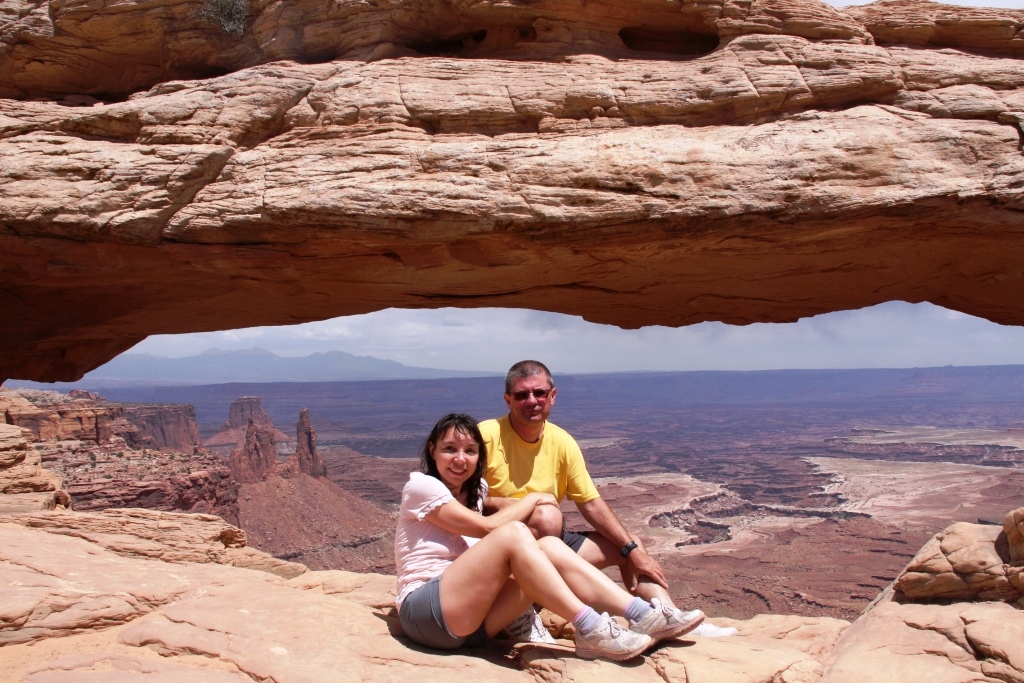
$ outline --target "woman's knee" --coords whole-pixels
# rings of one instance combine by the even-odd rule
[[[491,534],[497,534],[500,538],[507,539],[518,544],[531,542],[535,540],[530,528],[524,523],[519,521],[512,521],[504,524]]]
[[[537,540],[544,553],[550,556],[559,556],[567,552],[574,554],[565,544],[560,537],[546,536]]]

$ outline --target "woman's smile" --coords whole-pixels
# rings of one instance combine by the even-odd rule
[[[462,486],[475,471],[479,457],[479,446],[472,436],[452,428],[434,443],[430,445],[430,452],[436,464],[439,473],[446,486],[454,493],[460,492]]]

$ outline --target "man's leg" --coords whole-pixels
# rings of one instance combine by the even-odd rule
[[[581,557],[600,569],[615,566],[619,567],[623,582],[628,588],[629,580],[625,573],[627,559],[622,556],[619,548],[615,546],[602,535],[596,532],[590,532],[578,552]],[[674,607],[674,603],[666,590],[658,584],[644,577],[640,577],[635,594],[648,602],[655,597],[664,604]],[[631,534],[632,538],[642,548],[642,543],[639,538]]]
[[[539,539],[548,536],[560,537],[562,533],[563,519],[560,509],[552,505],[540,505],[536,507],[527,523],[535,538]]]

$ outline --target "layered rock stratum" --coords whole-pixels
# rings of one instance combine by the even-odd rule
[[[94,394],[73,396],[47,391],[1,389],[0,394],[0,429],[21,433],[24,445],[9,451],[0,442],[0,453],[24,454],[20,468],[47,468],[19,485],[23,489],[28,481],[40,491],[65,490],[74,501],[75,510],[84,511],[123,507],[141,507],[156,510],[212,513],[237,523],[237,485],[228,466],[217,456],[197,448],[191,439],[199,437],[192,406],[133,406],[106,402]],[[189,440],[187,450],[177,452],[168,444]],[[0,493],[10,492],[0,483]]]
[[[251,1],[240,36],[199,18],[200,0],[113,2],[18,0],[3,3],[0,18],[0,273],[0,378],[74,379],[150,334],[300,322],[391,307],[516,306],[567,312],[618,325],[777,321],[893,300],[928,301],[1002,323],[1021,324],[1022,243],[1022,10],[952,8],[920,0],[894,0],[842,11],[814,0],[615,0],[518,2],[405,0]]]

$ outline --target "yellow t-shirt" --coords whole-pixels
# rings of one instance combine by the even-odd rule
[[[550,422],[546,423],[542,437],[537,443],[527,443],[518,437],[507,416],[484,421],[478,424],[487,448],[488,463],[485,477],[490,489],[490,495],[501,497],[520,498],[531,492],[549,492],[560,501],[566,496],[575,503],[584,503],[601,497],[587,471],[582,453],[577,443],[568,433]]]

